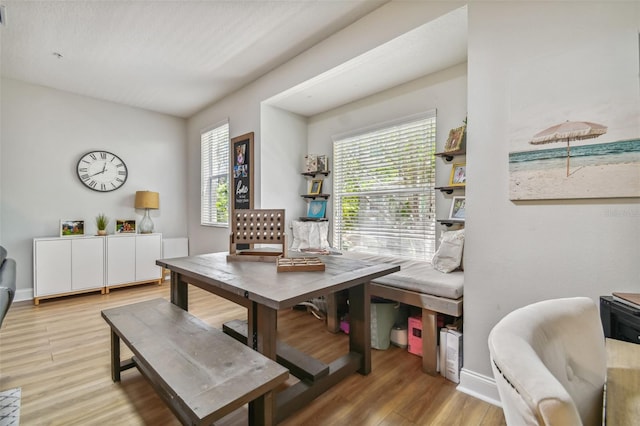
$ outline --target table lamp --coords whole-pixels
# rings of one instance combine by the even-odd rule
[[[159,209],[159,193],[150,191],[137,191],[135,198],[135,208],[140,209],[145,209],[145,214],[139,225],[139,232],[143,234],[152,233],[154,229],[154,225],[149,215],[149,209]]]

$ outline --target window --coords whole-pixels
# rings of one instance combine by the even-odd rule
[[[212,226],[228,226],[229,208],[229,165],[230,153],[229,126],[227,121],[201,132],[201,224]]]
[[[435,250],[435,168],[434,157],[436,138],[436,114],[434,110],[428,113],[410,117],[387,125],[383,128],[371,129],[347,136],[334,138],[334,204],[333,213],[334,227],[333,246],[341,250],[383,255],[399,255],[416,259],[431,260]]]

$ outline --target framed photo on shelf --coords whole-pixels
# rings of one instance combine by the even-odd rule
[[[117,219],[116,222],[115,229],[115,233],[117,234],[130,233],[136,233],[136,220],[129,220]]]
[[[466,163],[456,163],[452,165],[450,178],[449,182],[449,186],[466,186]]]
[[[318,159],[316,154],[307,154],[305,157],[305,161],[304,172],[310,173],[314,173],[318,171]]]
[[[464,196],[453,196],[452,201],[450,212],[449,219],[456,220],[465,220],[465,205],[466,201]]]
[[[464,136],[466,128],[466,125],[450,130],[449,136],[444,149],[445,152],[450,152],[457,151],[461,149]]]
[[[318,155],[317,158],[317,172],[324,172],[328,171],[328,157],[325,155]]]
[[[316,218],[321,219],[325,217],[327,201],[325,200],[314,200],[309,202],[308,215],[306,215],[310,218]]]
[[[317,195],[321,193],[322,189],[323,180],[321,179],[314,179],[311,181],[311,185],[309,191],[309,195]]]
[[[80,236],[84,235],[84,220],[60,220],[60,237],[67,236]]]

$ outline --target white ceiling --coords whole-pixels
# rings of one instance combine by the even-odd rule
[[[54,1],[0,0],[5,7],[5,25],[0,26],[1,68],[2,76],[87,96],[182,117],[188,117],[261,76],[382,5],[387,0],[316,0],[282,1],[274,0],[196,1],[190,0],[152,1]],[[305,115],[314,114],[466,60],[466,9],[446,15],[283,94],[273,101],[279,106]],[[340,97],[328,97],[327,93],[340,93]]]

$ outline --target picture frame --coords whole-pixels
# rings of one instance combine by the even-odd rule
[[[466,124],[457,128],[450,130],[449,135],[444,148],[444,152],[451,152],[458,151],[461,149],[466,129]]]
[[[325,200],[312,200],[309,204],[307,217],[312,218],[320,219],[325,218],[327,201]]]
[[[466,203],[466,197],[462,196],[453,196],[451,206],[449,217],[449,219],[456,220],[460,220],[465,221]]]
[[[84,236],[84,220],[60,220],[60,228],[59,226],[60,237],[79,236]]]
[[[309,195],[317,195],[321,193],[322,189],[323,180],[321,179],[312,179],[309,191]]]
[[[305,159],[304,172],[309,173],[314,173],[318,171],[318,155],[314,154],[306,154]]]
[[[317,158],[317,172],[327,172],[328,170],[328,157],[325,155],[318,155]]]
[[[137,227],[136,220],[122,219],[116,219],[114,233],[117,234],[136,233]]]
[[[466,163],[455,163],[452,165],[451,172],[449,182],[449,186],[466,186]]]

